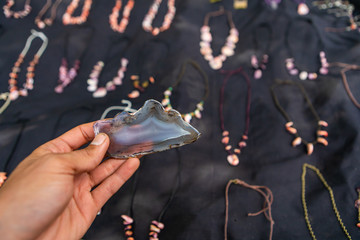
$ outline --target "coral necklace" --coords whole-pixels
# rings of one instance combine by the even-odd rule
[[[72,17],[72,15],[77,7],[78,7],[80,0],[72,0],[63,16],[63,24],[66,25],[81,24],[87,21],[87,19],[89,15],[92,3],[92,0],[84,0],[84,4],[81,15],[77,17]]]
[[[4,15],[8,18],[13,17],[17,19],[19,18],[23,18],[29,14],[31,10],[31,8],[30,4],[31,0],[27,0],[25,1],[24,10],[15,12],[10,10],[10,9],[15,3],[15,1],[13,0],[7,0],[7,4],[3,7],[4,13]]]
[[[225,11],[222,6],[218,11],[208,13],[205,17],[204,24],[201,28],[201,32],[200,51],[203,56],[204,56],[205,60],[209,61],[210,67],[215,70],[222,68],[223,64],[227,57],[234,55],[234,51],[236,47],[236,43],[238,42],[239,38],[238,39],[239,34],[232,19],[231,12]],[[230,25],[230,29],[229,34],[226,40],[226,44],[222,47],[220,56],[213,57],[213,51],[211,47],[212,37],[209,25],[209,21],[210,17],[214,17],[218,16],[226,14],[228,18],[228,24]]]
[[[31,36],[27,39],[26,44],[24,48],[20,54],[17,61],[15,63],[11,73],[9,74],[10,78],[8,82],[9,86],[10,93],[9,97],[12,101],[16,100],[19,96],[28,96],[28,90],[33,90],[34,79],[34,75],[35,67],[46,48],[48,43],[48,39],[42,32],[38,32],[34,30],[31,30]],[[43,41],[41,46],[30,63],[28,69],[27,67],[26,82],[23,88],[19,90],[17,86],[17,82],[18,72],[20,72],[20,67],[23,62],[26,55],[28,51],[31,46],[32,41],[38,37]]]
[[[123,16],[119,24],[118,25],[119,12],[121,8],[122,4],[122,0],[116,0],[115,5],[113,8],[112,12],[109,17],[109,21],[111,28],[115,31],[122,33],[124,32],[129,22],[129,20],[130,14],[133,8],[135,3],[134,0],[129,0],[123,10]]]
[[[310,155],[313,153],[314,147],[315,144],[319,143],[327,147],[328,142],[325,138],[329,136],[327,132],[321,128],[327,127],[328,123],[320,119],[310,100],[305,91],[305,90],[301,84],[289,81],[282,81],[284,82],[279,82],[273,85],[270,90],[272,95],[273,100],[277,108],[288,122],[285,125],[287,131],[291,134],[295,136],[295,138],[292,143],[293,147],[300,145],[302,142],[306,146],[307,150],[307,154]],[[297,130],[294,126],[294,123],[284,109],[280,104],[274,90],[278,85],[293,85],[299,88],[302,94],[305,99],[307,104],[311,111],[317,122],[317,129],[316,134],[317,138],[313,141],[309,142],[301,138]]]
[[[225,147],[226,152],[228,153],[227,160],[230,165],[235,166],[239,165],[239,160],[238,156],[243,148],[247,146],[246,142],[248,138],[248,134],[250,121],[250,114],[251,92],[251,85],[250,80],[247,74],[240,68],[235,70],[229,71],[222,71],[222,73],[226,74],[225,78],[223,79],[223,83],[221,88],[220,97],[219,109],[220,117],[220,125],[222,132],[222,142]],[[245,78],[247,85],[246,113],[245,116],[245,128],[241,139],[238,144],[238,148],[233,149],[233,147],[229,144],[230,140],[229,135],[229,131],[225,127],[223,110],[224,106],[224,102],[225,88],[230,77],[235,74],[240,74]]]
[[[294,56],[290,47],[290,39],[289,41],[290,30],[293,29],[293,24],[295,21],[294,19],[289,25],[286,32],[286,40],[285,42],[291,57],[290,57],[285,60],[286,68],[287,69],[289,74],[292,75],[298,75],[301,81],[302,80],[313,80],[317,79],[320,74],[323,75],[327,75],[328,73],[328,67],[329,65],[326,58],[325,52],[322,49],[319,53],[319,57],[321,65],[320,69],[316,72],[309,72],[302,70],[298,69],[295,65],[295,60],[293,56]],[[319,35],[317,34],[320,47],[324,48]],[[307,20],[304,22],[306,22],[313,26],[313,24],[311,20]],[[315,30],[316,34],[317,32],[315,28]]]
[[[274,221],[272,217],[271,207],[273,202],[273,194],[271,190],[267,187],[265,186],[251,185],[239,179],[231,179],[227,184],[225,194],[225,200],[226,204],[225,217],[224,236],[224,240],[227,240],[227,228],[228,224],[229,208],[229,189],[232,183],[233,184],[240,185],[246,188],[248,188],[256,191],[260,194],[265,198],[264,205],[263,209],[255,213],[248,213],[248,216],[256,216],[262,213],[264,213],[265,216],[270,223],[270,227],[269,240],[273,239],[272,238],[273,232]]]
[[[170,101],[170,97],[174,88],[179,85],[184,75],[186,70],[186,66],[189,64],[190,65],[198,71],[202,76],[204,80],[205,84],[205,91],[204,95],[199,103],[196,104],[196,109],[192,112],[184,114],[181,115],[186,122],[190,123],[191,119],[194,117],[201,119],[201,111],[203,111],[203,105],[209,94],[209,85],[208,78],[206,74],[201,68],[198,64],[198,63],[190,59],[185,62],[184,62],[180,72],[175,83],[164,92],[164,99],[162,100],[162,104],[165,108],[167,110],[172,109],[172,106]]]
[[[170,28],[170,26],[172,22],[176,12],[175,4],[175,0],[168,0],[167,4],[168,6],[168,11],[165,16],[164,19],[162,26],[160,28],[156,27],[155,28],[151,25],[154,19],[158,12],[158,8],[159,8],[162,1],[163,0],[154,0],[154,1],[144,19],[142,23],[142,25],[143,29],[147,32],[151,32],[154,36],[158,35],[159,33],[165,31]]]

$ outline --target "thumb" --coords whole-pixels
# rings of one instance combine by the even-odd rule
[[[64,154],[66,157],[70,165],[73,169],[75,173],[80,173],[90,171],[97,167],[103,159],[109,146],[110,141],[108,136],[104,133],[100,133],[95,137],[88,147],[68,153]]]

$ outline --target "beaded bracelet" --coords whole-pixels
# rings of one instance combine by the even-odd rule
[[[295,147],[301,144],[301,143],[305,145],[307,150],[307,155],[311,155],[313,153],[315,144],[321,144],[327,147],[328,143],[326,139],[329,133],[322,128],[328,127],[328,123],[320,119],[320,118],[312,104],[302,85],[298,83],[289,81],[281,81],[283,82],[278,82],[273,85],[270,90],[272,95],[273,100],[276,106],[276,107],[287,121],[285,125],[286,130],[291,134],[295,136],[295,138],[292,142],[292,146]],[[296,128],[294,123],[281,105],[275,93],[275,88],[281,85],[291,85],[295,86],[299,88],[306,102],[317,122],[316,140],[309,142],[307,141],[300,136]]]
[[[205,91],[204,95],[199,103],[196,104],[196,109],[193,111],[185,114],[181,114],[181,115],[186,122],[190,123],[191,119],[194,117],[201,119],[201,113],[203,110],[203,105],[209,94],[209,85],[208,78],[206,74],[201,68],[198,64],[198,63],[190,59],[183,63],[182,67],[175,83],[170,87],[166,90],[164,92],[164,99],[162,100],[162,104],[165,108],[165,110],[173,109],[172,108],[170,98],[174,89],[174,88],[178,86],[182,80],[186,71],[186,68],[188,64],[190,65],[196,70],[200,73],[204,80],[205,86]]]

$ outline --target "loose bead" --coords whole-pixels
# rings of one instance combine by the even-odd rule
[[[312,143],[308,143],[307,146],[307,155],[311,155],[313,153],[314,147]]]

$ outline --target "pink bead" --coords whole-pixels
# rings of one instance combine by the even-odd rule
[[[251,58],[251,64],[253,68],[258,68],[258,60],[256,56],[254,55],[252,55]]]
[[[227,158],[228,163],[233,166],[237,166],[239,164],[239,160],[237,156],[234,154],[230,155],[228,155]]]
[[[262,76],[262,70],[258,69],[256,71],[255,69],[254,76],[255,79],[260,79]]]
[[[131,98],[136,98],[140,96],[140,92],[137,90],[133,90],[132,92],[128,94],[128,97]]]
[[[320,69],[320,74],[325,75],[329,74],[328,73],[328,69],[323,67],[321,68]]]
[[[60,93],[59,94],[63,92],[63,88],[62,85],[59,85],[54,89],[56,93]]]
[[[295,69],[292,69],[289,71],[290,75],[297,75],[299,73],[298,69],[294,68]]]
[[[93,97],[95,98],[99,98],[104,97],[107,95],[107,91],[106,88],[102,87],[100,88],[99,88],[93,93]]]

